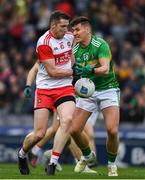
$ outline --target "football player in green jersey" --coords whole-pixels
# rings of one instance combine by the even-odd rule
[[[79,98],[75,112],[71,128],[71,132],[75,140],[80,148],[85,147],[85,142],[82,137],[81,133],[87,120],[92,113],[98,109],[102,111],[104,117],[107,134],[107,139],[106,144],[108,159],[108,176],[118,176],[117,169],[115,162],[116,157],[119,143],[118,131],[119,125],[119,110],[120,92],[113,68],[113,64],[112,60],[111,53],[108,43],[104,40],[92,34],[91,25],[88,18],[82,16],[76,18],[71,22],[71,26],[75,39],[76,44],[73,49],[73,51],[76,60],[75,73],[81,77],[86,77],[91,79],[94,82],[96,90],[90,98]],[[79,163],[77,168],[79,168],[81,163]]]

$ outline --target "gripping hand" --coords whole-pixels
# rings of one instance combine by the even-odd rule
[[[94,73],[94,67],[93,67],[89,64],[85,65],[87,66],[83,66],[81,65],[76,63],[75,69],[75,73],[78,75],[93,75]]]
[[[31,98],[32,92],[32,90],[30,86],[28,84],[26,87],[25,85],[24,94],[25,98]]]

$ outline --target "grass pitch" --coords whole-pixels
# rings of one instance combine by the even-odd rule
[[[36,168],[30,168],[31,172],[30,175],[20,175],[19,171],[18,170],[17,164],[2,164],[1,162],[0,167],[0,179],[145,179],[145,168],[135,167],[129,167],[125,169],[118,169],[119,176],[117,177],[108,177],[107,174],[107,167],[101,166],[93,170],[97,170],[98,174],[80,173],[81,174],[75,173],[73,171],[74,166],[70,165],[63,165],[63,171],[61,172],[57,172],[55,176],[46,176],[44,170],[44,166],[39,166]]]

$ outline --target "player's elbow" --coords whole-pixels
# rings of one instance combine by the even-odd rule
[[[109,70],[107,70],[103,73],[106,75],[110,74],[109,73]]]
[[[54,72],[50,72],[48,73],[50,77],[55,77],[55,76]]]
[[[48,75],[51,77],[56,77],[56,73],[55,69],[52,69],[48,71]]]

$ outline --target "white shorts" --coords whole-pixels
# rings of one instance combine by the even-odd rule
[[[111,89],[100,91],[95,91],[91,97],[89,98],[81,98],[79,97],[76,104],[76,107],[78,107],[87,111],[91,112],[95,112],[103,109],[108,107],[115,106],[119,106],[120,102],[120,89],[118,88],[111,88]]]
[[[100,111],[94,111],[91,115],[87,121],[87,123],[91,124],[94,128],[95,125],[97,120],[100,113]]]

